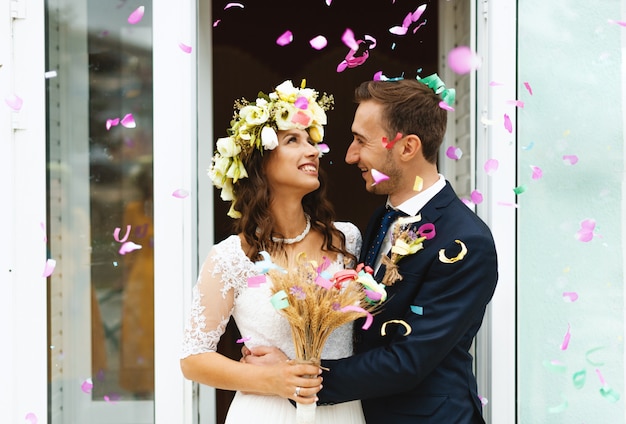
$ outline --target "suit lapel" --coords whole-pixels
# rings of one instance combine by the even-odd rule
[[[421,215],[421,220],[412,225],[417,228],[425,223],[431,223],[435,224],[436,222],[442,214],[441,209],[449,205],[457,196],[448,181],[445,186],[445,187],[430,200],[417,214]],[[369,248],[369,244],[373,239],[372,228],[377,228],[377,225],[372,225],[374,220],[373,218],[368,226],[368,231],[366,235],[367,244],[362,245]],[[381,283],[386,269],[385,265],[381,265],[375,275],[375,279]],[[384,206],[381,210],[377,210],[375,223],[379,223],[382,215],[384,212]],[[428,244],[426,240],[424,246],[426,249]]]

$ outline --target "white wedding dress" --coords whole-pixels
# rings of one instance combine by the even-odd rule
[[[289,358],[294,358],[295,354],[289,324],[271,304],[271,283],[269,279],[258,287],[248,287],[248,277],[258,275],[258,271],[242,250],[239,236],[233,235],[214,246],[202,266],[198,280],[193,289],[193,299],[190,317],[184,333],[182,357],[207,352],[214,352],[231,316],[233,316],[247,347],[274,346],[280,348]],[[292,424],[296,422],[296,408],[286,398],[241,393],[237,392],[229,409],[226,424]],[[360,401],[353,401],[334,405],[317,406],[315,416],[317,424],[365,424]],[[322,359],[336,359],[352,355],[352,325],[348,324],[334,331],[328,339],[322,354]],[[357,227],[351,223],[337,222],[334,226],[345,234],[347,250],[358,257],[361,244],[361,235]],[[344,259],[341,254],[327,269],[331,274],[344,268]]]

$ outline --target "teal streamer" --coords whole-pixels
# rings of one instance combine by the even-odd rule
[[[289,306],[289,302],[288,301],[286,292],[283,290],[281,290],[277,292],[270,298],[270,300],[275,309],[278,310],[283,309]]]
[[[423,83],[433,90],[436,94],[441,95],[443,101],[450,106],[454,105],[456,94],[455,89],[447,89],[444,82],[443,82],[436,72],[433,74],[423,78],[418,77],[418,81]]]

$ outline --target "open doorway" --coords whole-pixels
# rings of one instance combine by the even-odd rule
[[[351,221],[364,231],[371,212],[385,199],[366,192],[359,171],[345,163],[344,156],[352,137],[350,127],[354,112],[353,91],[362,81],[371,80],[379,70],[387,77],[416,78],[439,72],[449,87],[456,87],[456,78],[449,80],[443,66],[446,52],[456,44],[469,42],[469,2],[430,0],[410,2],[392,1],[367,3],[360,0],[308,0],[304,1],[278,0],[242,3],[244,7],[234,6],[226,0],[212,1],[212,22],[201,22],[199,26],[212,25],[213,139],[225,136],[232,116],[234,100],[242,97],[254,101],[259,90],[267,92],[286,79],[291,79],[296,86],[305,78],[309,87],[335,95],[335,108],[328,113],[328,125],[325,131],[325,140],[331,151],[322,158],[321,165],[328,173],[330,199],[334,205],[338,221]],[[369,49],[369,57],[361,65],[338,72],[337,67],[346,57],[350,49],[341,41],[346,28],[352,30],[357,40],[372,37],[376,44]],[[469,144],[472,138],[469,95],[456,97],[466,105],[461,108],[468,115],[460,119],[450,115],[447,146],[460,142]],[[460,196],[467,196],[472,185],[471,148],[459,146],[466,152],[462,168],[457,163],[441,165],[443,174],[458,168],[466,171],[451,174],[450,180]],[[230,219],[226,214],[230,205],[220,199],[218,191],[214,191],[214,231],[216,243],[232,233]],[[240,345],[235,344],[240,335],[232,322],[219,347],[220,352],[235,359],[240,358]],[[402,25],[405,16],[425,4],[426,8],[418,21],[411,24],[405,35],[394,35],[389,29]],[[233,393],[217,390],[217,423],[223,423]],[[320,50],[313,49],[308,41],[320,35],[327,39],[328,45]],[[280,47],[275,41],[288,29],[294,35],[291,43]],[[468,76],[461,89],[469,94],[470,84]],[[457,25],[455,19],[468,19],[464,25]],[[202,163],[210,163],[210,158],[199,158]],[[199,143],[211,143],[210,139]]]

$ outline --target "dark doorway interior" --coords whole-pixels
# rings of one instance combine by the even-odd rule
[[[235,6],[224,9],[229,0],[212,1],[213,22],[201,22],[200,25],[213,25],[213,62],[214,138],[225,136],[232,114],[233,101],[238,98],[255,99],[259,90],[267,92],[286,79],[291,79],[296,86],[305,78],[308,86],[335,95],[335,108],[327,114],[329,122],[325,132],[325,141],[332,150],[321,159],[321,164],[328,173],[331,199],[335,206],[338,221],[352,221],[364,231],[371,211],[385,199],[367,193],[359,171],[344,162],[345,151],[352,139],[350,128],[355,107],[352,98],[354,88],[363,81],[372,79],[376,72],[381,71],[388,77],[404,76],[410,78],[429,75],[438,69],[438,2],[434,0],[411,1],[401,0],[334,0],[329,7],[324,0],[271,0],[242,2],[243,8]],[[353,31],[357,40],[369,35],[378,41],[363,65],[337,72],[337,66],[345,57],[349,50],[340,39],[347,28]],[[215,206],[215,237],[218,242],[231,234],[230,219],[226,214],[229,204],[221,200],[218,192],[214,190]],[[232,322],[220,345],[220,352],[236,359],[240,358],[240,346],[234,342],[240,336]],[[422,4],[428,5],[419,21],[411,25],[405,36],[392,35],[389,30],[392,26],[400,26],[408,13],[413,12]],[[218,391],[218,423],[223,423],[225,414],[232,397],[232,392]],[[309,45],[309,40],[319,35],[327,37],[328,45],[318,52]],[[288,29],[293,32],[293,41],[285,46],[276,45],[276,39]]]

